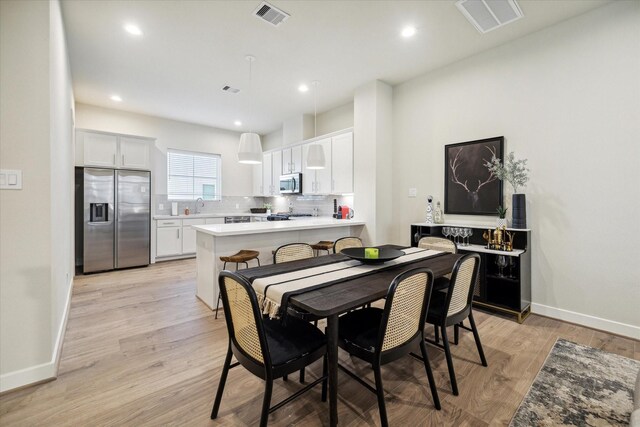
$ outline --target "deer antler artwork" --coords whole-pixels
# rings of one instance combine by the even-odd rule
[[[460,155],[465,147],[458,148],[458,150],[453,159],[449,161],[449,167],[451,168],[452,176],[452,182],[461,186],[467,193],[467,198],[471,201],[473,209],[476,209],[479,201],[478,193],[483,186],[496,180],[498,178],[492,171],[485,181],[478,180],[478,184],[475,191],[470,190],[467,184],[467,179],[462,183],[458,177],[457,170],[463,162],[460,158]],[[496,156],[496,149],[485,145],[485,148],[492,154],[492,158]],[[482,159],[481,163],[483,166],[487,159]]]

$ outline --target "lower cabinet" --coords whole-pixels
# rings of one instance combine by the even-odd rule
[[[182,252],[182,227],[174,226],[162,226],[158,225],[156,237],[156,256],[158,257],[180,255]]]
[[[212,218],[157,220],[156,225],[156,258],[181,256],[182,255],[192,255],[196,253],[196,236],[197,232],[191,227],[195,225],[216,224],[224,224],[224,217],[214,217]]]
[[[196,231],[190,226],[195,225],[202,225],[206,224],[205,219],[182,219],[182,254],[191,254],[196,252]]]

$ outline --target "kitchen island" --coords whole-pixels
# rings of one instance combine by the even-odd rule
[[[213,310],[216,306],[218,295],[218,276],[224,264],[219,260],[220,256],[229,256],[243,249],[260,251],[260,261],[261,265],[273,263],[272,251],[282,245],[289,243],[296,243],[300,242],[312,244],[322,240],[330,240],[334,241],[344,236],[360,236],[365,223],[357,220],[338,220],[327,218],[314,218],[312,219],[299,219],[287,221],[202,225],[192,226],[196,231],[197,297]],[[227,264],[228,269],[235,269],[235,264]],[[252,261],[250,266],[257,266],[256,262]]]

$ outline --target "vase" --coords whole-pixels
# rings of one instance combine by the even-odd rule
[[[497,218],[497,222],[496,224],[498,228],[502,228],[504,225],[504,227],[508,227],[508,220],[505,218]]]
[[[526,199],[525,194],[512,194],[512,228],[521,229],[526,228]]]

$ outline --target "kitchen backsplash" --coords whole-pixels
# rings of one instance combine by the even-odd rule
[[[294,213],[313,214],[316,207],[318,216],[331,216],[333,212],[333,200],[337,199],[337,206],[347,205],[353,209],[353,196],[320,196],[286,195],[288,196],[267,197],[223,196],[221,201],[205,201],[203,207],[198,207],[198,213],[236,213],[241,214],[250,212],[250,208],[262,207],[266,204],[271,204],[272,213],[281,212],[288,212],[290,203],[292,204]],[[154,195],[154,215],[171,215],[171,203],[166,194]],[[178,211],[181,215],[188,206],[193,215],[196,211],[196,201],[178,201]]]

